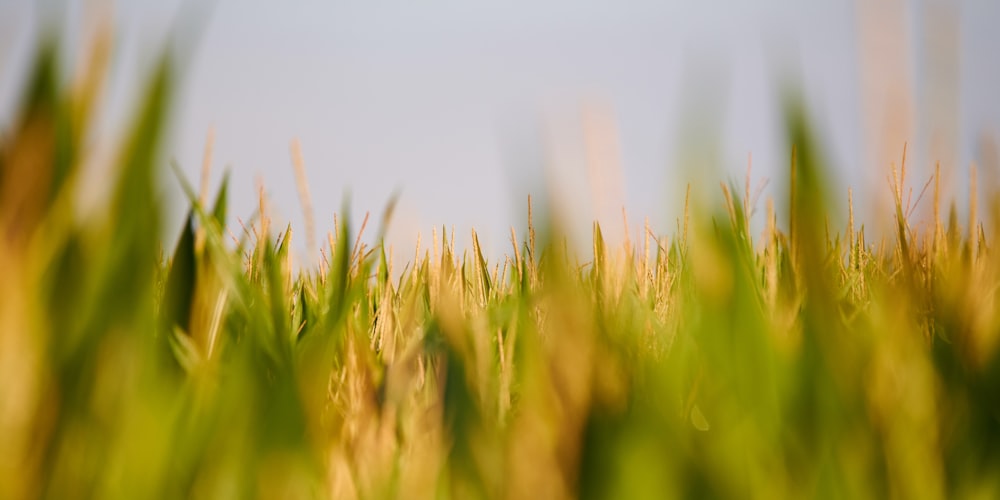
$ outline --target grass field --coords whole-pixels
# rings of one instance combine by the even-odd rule
[[[472,234],[472,248],[456,248],[448,231],[396,255],[412,255],[402,270],[394,269],[379,235],[385,220],[357,229],[342,221],[324,244],[319,267],[291,265],[292,228],[270,227],[263,192],[260,211],[242,228],[228,212],[226,183],[208,194],[189,186],[190,212],[176,246],[164,248],[159,241],[162,207],[155,184],[173,90],[170,58],[157,65],[121,146],[107,203],[83,216],[75,209],[100,80],[100,50],[74,84],[63,89],[54,51],[41,51],[16,120],[0,141],[0,498],[384,498],[551,498],[574,497],[649,498],[996,498],[1000,493],[999,261],[994,240],[1000,221],[1000,198],[969,196],[970,219],[960,222],[934,177],[921,198],[906,177],[905,160],[891,170],[894,232],[869,236],[850,210],[848,227],[833,227],[826,176],[804,113],[787,107],[790,183],[782,190],[793,218],[779,222],[769,201],[759,210],[767,228],[762,238],[750,233],[750,187],[723,185],[725,203],[709,207],[688,199],[676,235],[647,235],[610,247],[595,224],[591,255],[571,255],[553,221],[531,220],[526,234],[512,234],[509,256],[489,262]],[[934,217],[930,225],[907,223],[917,198]]]

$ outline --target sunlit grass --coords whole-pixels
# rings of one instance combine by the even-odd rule
[[[169,57],[153,72],[117,160],[112,195],[97,215],[82,217],[74,209],[96,83],[86,92],[62,91],[53,52],[41,52],[18,117],[0,147],[0,498],[484,497],[545,498],[571,497],[944,498],[1000,495],[1000,360],[997,355],[1000,267],[993,242],[1000,216],[994,195],[980,212],[970,195],[970,220],[961,228],[953,209],[942,217],[938,175],[930,182],[934,224],[914,228],[904,158],[892,174],[893,233],[874,239],[856,224],[850,194],[846,228],[831,227],[832,211],[820,154],[803,113],[789,105],[789,221],[779,221],[767,200],[763,237],[750,234],[750,187],[725,186],[719,207],[687,201],[678,234],[656,235],[647,229],[639,238],[611,247],[595,223],[590,256],[571,255],[555,221],[529,221],[527,234],[512,233],[510,254],[497,262],[486,258],[473,231],[471,249],[456,248],[453,234],[442,229],[399,270],[381,239],[391,208],[368,245],[345,213],[319,254],[320,265],[298,269],[291,264],[292,228],[271,228],[263,189],[260,209],[244,228],[228,214],[226,181],[211,194],[185,185],[190,212],[173,249],[158,243],[161,207],[154,180],[173,87]],[[296,145],[296,172],[305,211],[312,209]]]

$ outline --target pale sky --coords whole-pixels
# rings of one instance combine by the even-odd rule
[[[474,225],[487,249],[506,252],[509,226],[523,227],[524,194],[542,189],[545,167],[572,197],[581,220],[593,218],[581,120],[584,109],[603,110],[604,130],[615,130],[622,173],[621,197],[635,225],[648,215],[656,230],[669,233],[683,204],[679,175],[699,137],[710,137],[721,171],[702,179],[713,191],[719,180],[741,179],[752,152],[754,178],[770,177],[769,193],[781,192],[787,160],[776,96],[783,74],[797,74],[838,178],[833,194],[845,199],[848,183],[863,194],[881,188],[866,134],[862,85],[858,3],[847,1],[746,0],[633,2],[626,1],[382,2],[218,0],[213,9],[192,8],[191,12],[210,13],[182,79],[167,157],[177,159],[192,182],[197,183],[207,130],[215,127],[214,183],[226,166],[232,171],[231,214],[247,217],[257,204],[253,178],[262,176],[278,219],[303,227],[289,152],[291,139],[300,139],[320,234],[330,230],[344,192],[350,190],[355,222],[369,209],[375,221],[393,190],[402,192],[393,236],[402,242],[418,229],[428,236],[431,225],[457,226],[460,244]],[[955,164],[964,169],[977,158],[981,136],[1000,132],[1000,1],[943,2],[958,13],[957,101],[954,106]],[[132,101],[135,73],[165,40],[183,2],[121,1],[114,8],[118,33],[109,103],[115,117]],[[0,1],[0,128],[9,122],[39,20],[65,4]],[[900,2],[905,79],[912,84],[916,123],[909,148],[917,172],[931,164],[924,105],[935,68],[927,64],[928,1]],[[170,175],[171,228],[183,213],[182,200]],[[80,2],[72,2],[57,19],[65,25],[79,24]],[[296,231],[296,246],[304,245],[303,231]]]

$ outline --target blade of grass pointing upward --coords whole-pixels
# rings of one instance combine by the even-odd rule
[[[333,260],[328,281],[328,329],[336,328],[345,314],[348,306],[346,302],[350,278],[351,250],[349,246],[350,230],[349,225],[350,217],[348,209],[348,204],[345,200],[342,221],[339,226],[339,233],[336,239],[336,247],[333,251]]]
[[[191,309],[191,303],[197,283],[194,242],[193,211],[189,211],[181,234],[173,253],[164,291],[161,313],[164,328],[167,333],[176,326],[185,331],[189,331],[189,325]]]
[[[482,301],[485,306],[491,297],[492,287],[486,261],[483,256],[477,233],[472,229],[472,238],[474,257],[476,261],[475,265],[479,278]]]
[[[220,231],[225,231],[227,222],[226,220],[227,214],[229,175],[228,170],[224,175],[218,192],[215,199],[212,210],[212,216],[219,227]]]
[[[169,106],[172,85],[169,57],[163,56],[142,96],[137,114],[118,164],[116,183],[103,225],[96,253],[90,253],[93,280],[80,300],[77,320],[68,335],[79,340],[54,367],[52,394],[57,395],[53,407],[49,439],[39,444],[42,496],[60,497],[99,492],[101,478],[106,474],[114,440],[123,437],[124,428],[103,426],[87,416],[93,413],[92,399],[103,392],[98,382],[113,372],[129,381],[104,400],[103,411],[117,414],[130,408],[132,396],[157,369],[155,362],[137,369],[127,363],[129,358],[146,356],[157,349],[152,345],[156,328],[153,294],[159,225],[159,209],[153,180]],[[65,460],[71,456],[83,456],[92,463],[85,471],[66,469]],[[130,356],[115,355],[122,349],[134,349]],[[160,349],[167,349],[166,343],[160,343]]]
[[[35,56],[23,102],[10,137],[0,136],[0,189],[0,212],[5,237],[13,242],[23,242],[38,226],[43,217],[49,212],[77,165],[80,147],[78,138],[74,133],[72,118],[72,101],[62,96],[56,40],[47,39],[42,42]]]

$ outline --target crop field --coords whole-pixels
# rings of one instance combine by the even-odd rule
[[[63,84],[54,50],[40,50],[13,124],[0,135],[0,498],[997,498],[1000,493],[1000,266],[995,237],[1000,229],[1000,196],[963,197],[963,221],[952,199],[943,199],[938,178],[911,180],[903,153],[884,192],[894,208],[893,231],[873,235],[854,220],[853,199],[825,190],[827,172],[804,111],[787,105],[788,181],[779,200],[758,200],[749,185],[724,184],[719,205],[679,198],[685,212],[673,235],[641,234],[611,246],[593,226],[592,251],[578,256],[566,245],[558,223],[531,215],[525,233],[511,232],[507,257],[487,260],[473,232],[470,248],[456,248],[452,232],[443,230],[405,250],[381,243],[393,210],[353,228],[345,206],[336,229],[317,246],[318,266],[292,265],[293,242],[314,229],[272,226],[263,189],[257,214],[228,213],[227,186],[184,185],[190,208],[180,236],[161,241],[160,160],[175,87],[172,59],[164,57],[151,74],[114,161],[106,201],[93,211],[76,210],[100,80],[100,53],[71,85]],[[778,220],[773,204],[789,206],[790,220]],[[763,235],[750,230],[751,214],[765,223]],[[918,206],[931,222],[911,223]],[[835,197],[849,213],[833,214]]]

